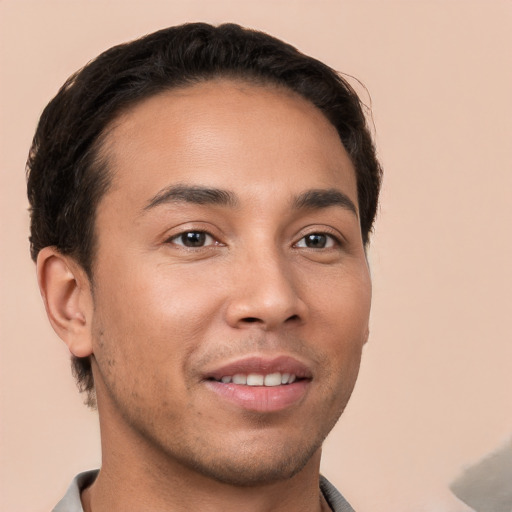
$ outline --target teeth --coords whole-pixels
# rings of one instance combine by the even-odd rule
[[[264,385],[267,386],[276,386],[281,385],[281,374],[279,373],[272,373],[274,374],[269,374],[265,376],[264,381]]]
[[[231,383],[239,385],[258,386],[264,386],[271,387],[294,383],[297,377],[293,374],[276,372],[274,373],[265,375],[253,373],[249,374],[236,374],[232,376],[224,376],[221,378],[221,382],[226,384]]]
[[[247,385],[252,386],[260,386],[264,385],[264,376],[259,374],[249,374],[247,377]]]
[[[242,374],[235,374],[232,379],[232,382],[235,384],[239,384],[243,385],[247,384],[247,376]]]

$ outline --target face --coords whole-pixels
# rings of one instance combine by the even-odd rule
[[[224,482],[247,485],[289,477],[319,458],[321,443],[346,406],[357,376],[362,348],[367,337],[371,287],[359,225],[355,172],[334,128],[313,105],[293,93],[281,89],[227,81],[212,81],[180,90],[169,91],[142,102],[119,119],[107,137],[105,149],[113,175],[113,185],[98,206],[96,222],[98,245],[94,267],[94,308],[91,334],[94,372],[103,433],[116,432],[117,442],[130,442],[131,453],[156,453],[165,461]]]

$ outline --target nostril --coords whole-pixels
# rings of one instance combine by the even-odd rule
[[[242,319],[244,320],[242,321],[249,323],[259,322],[261,320],[255,317],[247,317]]]
[[[246,318],[242,318],[242,322],[247,323],[265,323],[263,320],[257,317],[244,317]],[[300,320],[300,319],[299,315],[295,314],[289,317],[284,321],[288,323],[291,322],[296,322]]]

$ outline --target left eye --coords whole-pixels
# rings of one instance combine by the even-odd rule
[[[304,247],[317,249],[321,249],[334,247],[336,243],[335,239],[331,236],[327,234],[323,233],[313,233],[305,236],[297,242],[296,247]]]
[[[215,240],[212,236],[207,233],[203,231],[188,231],[180,234],[170,239],[172,243],[186,247],[195,248],[207,246],[215,244]]]

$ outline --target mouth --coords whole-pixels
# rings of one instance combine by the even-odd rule
[[[232,375],[224,375],[219,380],[211,378],[213,380],[227,384],[232,383],[237,385],[252,386],[259,386],[272,387],[291,384],[297,380],[297,376],[295,374],[275,372],[273,373],[264,374],[258,373],[251,373],[247,374],[239,373]]]
[[[215,393],[220,400],[242,409],[264,413],[280,411],[299,404],[305,397],[312,381],[312,373],[307,366],[295,359],[287,356],[270,359],[259,357],[251,357],[235,361],[207,373],[204,380],[208,388]]]

